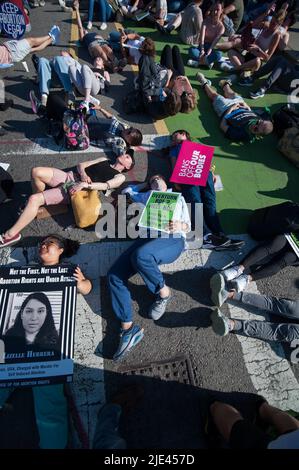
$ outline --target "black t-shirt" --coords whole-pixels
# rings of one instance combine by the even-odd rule
[[[88,33],[83,37],[82,42],[86,48],[88,48],[90,44],[96,40],[98,35],[97,33],[93,32],[89,33]]]

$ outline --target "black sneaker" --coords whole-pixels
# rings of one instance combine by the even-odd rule
[[[0,111],[5,111],[9,108],[14,106],[14,101],[11,99],[7,99],[9,100],[5,100],[5,102],[0,104]]]
[[[156,23],[156,27],[159,32],[163,34],[167,34],[168,33],[167,28],[163,26],[157,22]]]
[[[223,235],[219,235],[211,234],[211,233],[203,237],[203,243],[202,248],[212,249],[221,248],[228,246],[230,242],[229,238]]]

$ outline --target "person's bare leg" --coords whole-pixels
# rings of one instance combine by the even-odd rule
[[[160,288],[159,294],[161,298],[166,298],[170,296],[170,290],[168,286],[164,285],[164,286],[161,290]]]
[[[281,434],[287,433],[297,429],[299,429],[299,421],[285,412],[275,407],[270,405],[266,402],[260,406],[259,411],[260,416],[264,422],[274,426],[277,431]]]
[[[218,43],[215,47],[215,49],[225,52],[238,47],[241,45],[241,39],[239,38],[236,39],[231,41],[227,41]]]
[[[39,193],[44,191],[46,186],[47,184],[48,186],[51,181],[54,173],[53,168],[47,167],[34,167],[31,172],[31,182],[33,193]]]
[[[46,36],[34,38],[32,37],[26,38],[26,39],[29,43],[31,47],[31,48],[38,47],[42,44],[49,40],[50,40],[50,44],[53,40],[49,35],[46,35]]]
[[[44,50],[46,48],[50,45],[51,45],[53,41],[52,38],[48,37],[49,38],[38,46],[34,47],[31,48],[31,53]]]
[[[103,48],[99,45],[94,45],[91,50],[91,54],[90,54],[94,59],[98,57],[102,58],[104,62],[105,61],[108,61],[108,57],[106,53]]]
[[[111,61],[113,61],[115,57],[112,49],[107,45],[103,45],[102,47],[103,51],[107,58]]]
[[[226,442],[229,442],[231,431],[234,424],[238,421],[243,420],[242,415],[235,408],[230,405],[221,402],[215,401],[210,407],[210,411],[214,422],[219,432]]]
[[[228,51],[228,56],[230,61],[235,67],[236,68],[242,65],[244,61],[244,59],[241,54],[237,51],[233,49]]]
[[[24,210],[15,224],[9,229],[5,232],[4,236],[10,238],[14,237],[20,232],[28,225],[32,222],[36,216],[40,207],[45,203],[43,193],[38,193],[30,196],[27,204]]]

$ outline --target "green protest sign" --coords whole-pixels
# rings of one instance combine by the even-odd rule
[[[168,227],[169,223],[173,218],[177,203],[181,195],[180,193],[156,191],[152,191],[150,196],[143,211],[138,225],[141,227],[162,231],[169,233]]]

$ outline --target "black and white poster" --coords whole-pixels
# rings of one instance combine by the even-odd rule
[[[72,381],[73,369],[74,336],[76,303],[76,282],[73,276],[74,266],[60,264],[56,266],[42,266],[38,265],[18,267],[12,267],[0,266],[0,388],[42,385]]]

